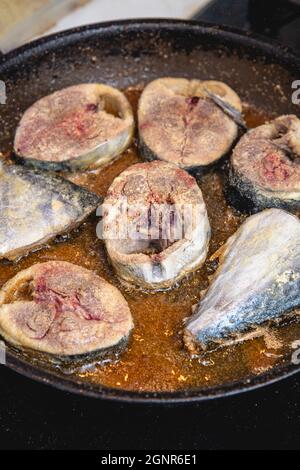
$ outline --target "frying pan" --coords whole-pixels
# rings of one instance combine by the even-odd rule
[[[6,106],[0,106],[1,131],[0,138],[1,150],[9,149],[20,114],[37,99],[57,89],[78,83],[100,81],[122,88],[163,76],[194,77],[227,81],[245,101],[255,105],[272,116],[288,113],[297,113],[297,107],[291,103],[292,82],[299,78],[300,59],[285,48],[252,35],[244,34],[233,29],[188,21],[159,20],[155,19],[112,22],[77,28],[32,42],[0,58],[0,79],[6,82],[7,100]],[[10,349],[7,353],[7,366],[26,376],[64,390],[90,396],[129,402],[157,402],[161,403],[197,401],[234,394],[275,382],[299,371],[300,366],[289,364],[275,367],[266,373],[246,380],[217,388],[157,393],[142,393],[119,390],[90,384],[47,370],[28,362]]]

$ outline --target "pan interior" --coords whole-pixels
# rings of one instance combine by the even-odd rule
[[[97,27],[52,39],[22,50],[19,54],[11,55],[0,69],[0,75],[7,85],[7,105],[0,106],[1,130],[1,150],[4,154],[11,149],[16,125],[21,115],[28,106],[41,97],[63,87],[82,82],[104,82],[118,87],[123,90],[136,110],[138,99],[146,83],[154,78],[168,76],[221,80],[229,84],[242,97],[247,125],[254,127],[279,114],[297,113],[297,107],[291,103],[291,82],[297,78],[292,63],[282,63],[280,52],[262,50],[257,43],[255,49],[240,39],[221,32],[217,36],[213,29],[177,22],[155,24],[144,22],[117,26]],[[105,395],[109,389],[150,394],[164,392],[193,394],[197,390],[200,396],[206,390],[222,389],[232,385],[237,389],[247,381],[250,385],[264,377],[268,380],[275,371],[290,366],[293,342],[300,338],[300,324],[294,322],[266,329],[265,336],[211,353],[200,359],[191,359],[182,347],[181,333],[182,320],[191,313],[191,308],[199,299],[215,268],[209,261],[199,270],[170,291],[151,294],[134,289],[125,288],[119,284],[108,263],[102,242],[97,239],[95,233],[97,220],[93,216],[80,229],[70,235],[67,240],[59,240],[48,248],[32,254],[17,263],[2,263],[0,267],[0,285],[20,271],[37,262],[52,260],[70,261],[93,270],[121,289],[128,301],[134,317],[135,330],[127,351],[119,357],[107,358],[95,367],[53,364],[38,356],[10,350],[10,355],[16,359],[20,358],[41,373],[46,370],[53,375],[53,383],[80,383],[83,392],[93,389],[96,394]],[[224,193],[228,165],[224,162],[199,178],[212,227],[211,255],[238,227],[248,214],[237,212],[229,205]],[[112,165],[99,172],[77,174],[69,177],[74,181],[103,196],[114,178],[127,167],[141,159],[135,143]]]

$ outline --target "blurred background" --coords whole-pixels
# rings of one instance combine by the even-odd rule
[[[0,48],[2,52],[6,52],[18,46],[39,36],[90,23],[129,18],[162,17],[188,19],[194,19],[233,26],[264,35],[279,41],[300,53],[300,0],[140,0],[0,0]]]

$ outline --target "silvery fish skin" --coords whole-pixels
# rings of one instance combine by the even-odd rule
[[[225,101],[215,94],[210,92],[209,90],[205,90],[207,94],[207,95],[216,105],[220,107],[224,113],[228,115],[242,130],[247,131],[248,131],[248,128],[246,123],[243,118],[242,113]]]
[[[267,321],[279,319],[284,313],[300,304],[300,222],[298,218],[280,209],[269,209],[250,217],[214,256],[220,260],[220,265],[207,292],[198,305],[195,312],[185,325],[184,337],[185,345],[191,352],[195,353],[241,339],[243,334]]]
[[[0,161],[0,259],[15,259],[45,244],[56,236],[68,232],[77,226],[96,209],[100,201],[96,195],[60,177],[41,170],[30,170],[23,167]]]

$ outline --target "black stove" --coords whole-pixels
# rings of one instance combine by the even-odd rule
[[[85,398],[53,389],[20,376],[2,366],[0,370],[0,449],[93,449],[105,451],[146,449],[151,450],[234,449],[300,449],[300,377],[297,375],[284,381],[262,389],[237,396],[198,404],[163,406],[128,405]],[[233,26],[258,33],[279,41],[300,53],[300,0],[289,1],[277,0],[220,0],[211,2],[195,19]]]
[[[300,0],[213,0],[193,18],[203,21],[237,27],[249,31],[266,36],[294,49],[295,53],[300,53]]]
[[[261,389],[232,397],[195,404],[164,406],[127,405],[86,398],[59,391],[20,376],[6,368],[1,367],[0,372],[0,449],[90,449],[106,452],[120,450],[149,450],[168,451],[242,449],[258,450],[299,449],[300,435],[299,419],[300,415],[300,381],[297,375],[281,382]]]

